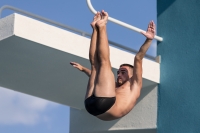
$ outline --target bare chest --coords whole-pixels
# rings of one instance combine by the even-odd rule
[[[116,89],[116,95],[118,106],[119,104],[122,105],[126,105],[127,106],[132,100],[132,95],[130,87],[130,84],[128,83],[125,84],[117,88]]]

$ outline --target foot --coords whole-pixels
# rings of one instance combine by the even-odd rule
[[[101,19],[98,21],[97,21],[96,25],[98,28],[105,27],[108,20],[108,13],[103,10],[102,9],[101,15]]]
[[[101,18],[100,12],[97,12],[94,17],[92,22],[91,23],[92,28],[95,29],[96,27],[96,22],[100,20]]]

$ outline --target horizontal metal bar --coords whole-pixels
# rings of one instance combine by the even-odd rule
[[[109,16],[108,19],[110,21],[120,25],[127,28],[135,31],[139,33],[143,32],[141,31],[146,32],[143,30],[138,28],[123,22],[113,18]],[[92,13],[93,12],[95,15],[97,12],[93,7],[91,3],[91,0],[87,0],[87,2],[88,6]],[[155,39],[159,41],[163,41],[163,38],[156,35],[155,35],[154,39]]]
[[[6,5],[0,8],[0,17],[1,19],[2,12],[3,10],[8,9],[12,10],[19,13],[26,15],[30,17],[32,17],[36,19],[41,20],[43,21],[54,25],[68,30],[74,32],[83,36],[86,36],[91,37],[91,34],[87,33],[83,31],[79,30],[76,29],[65,25],[51,20],[40,16],[36,15],[20,9],[7,5]],[[123,50],[127,50],[125,51],[132,53],[137,53],[137,50],[132,49],[124,46],[115,42],[109,40],[109,44],[110,44],[115,47],[117,47]],[[154,61],[155,61],[156,57],[151,56],[146,54],[145,57]]]

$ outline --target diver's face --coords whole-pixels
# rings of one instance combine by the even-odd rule
[[[128,72],[129,68],[128,66],[122,66],[122,68],[121,66],[117,72],[117,82],[119,86],[123,84],[127,81],[129,80],[129,70]]]

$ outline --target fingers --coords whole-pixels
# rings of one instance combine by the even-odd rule
[[[76,64],[76,62],[70,62],[71,66],[72,65]]]
[[[150,28],[152,33],[155,33],[156,31],[156,27],[154,22],[152,20],[151,23],[151,27]]]
[[[80,65],[78,63],[74,62],[70,62],[71,65],[74,66],[74,67]]]
[[[151,28],[152,26],[152,21],[150,21],[148,25],[148,28]]]
[[[154,26],[154,22],[152,21],[150,21],[148,25],[148,28],[153,28]]]
[[[149,22],[148,26],[147,31],[154,32],[155,32],[155,27],[156,29],[155,22],[154,24],[153,20]]]
[[[83,67],[78,63],[74,62],[70,62],[71,65],[76,68]]]
[[[83,70],[83,66],[82,66],[79,64],[75,62],[70,62],[71,65],[75,68],[76,68],[81,71]]]
[[[153,19],[150,23],[150,27],[154,29],[155,29],[155,22],[154,24]]]
[[[70,62],[70,63],[74,68],[78,68],[79,70],[79,64],[75,62]]]
[[[151,28],[151,20],[148,25],[148,28]]]
[[[154,22],[152,20],[154,32],[156,29],[156,27]]]

